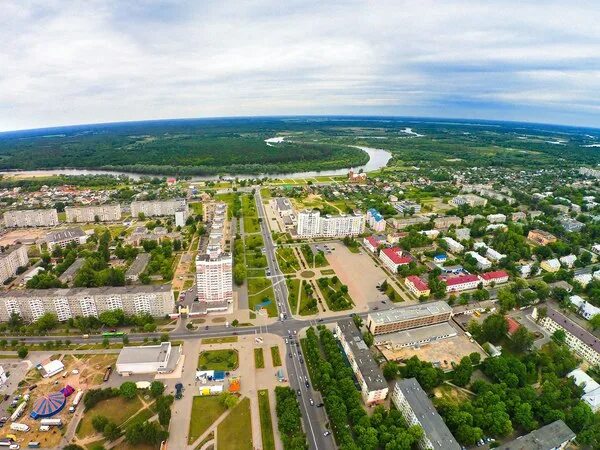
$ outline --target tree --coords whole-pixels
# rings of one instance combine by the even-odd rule
[[[58,325],[59,321],[56,315],[52,313],[45,313],[36,320],[35,325],[39,331],[44,332],[54,329]]]
[[[165,389],[165,385],[162,382],[158,381],[153,381],[150,386],[150,392],[152,396],[152,397],[157,398],[162,395]]]
[[[517,304],[517,299],[515,294],[508,288],[503,288],[498,291],[497,297],[502,313],[508,311],[514,308]]]
[[[600,314],[597,314],[593,316],[592,317],[589,321],[589,323],[594,331],[599,328],[600,328]]]
[[[489,316],[483,321],[482,328],[482,338],[486,341],[494,343],[498,343],[506,334],[508,330],[508,324],[503,315],[499,314],[494,314]]]
[[[388,361],[383,367],[383,374],[387,381],[391,380],[396,379],[399,373],[399,366],[397,362],[393,361]]]
[[[68,445],[63,447],[63,450],[84,450],[84,448],[76,444],[70,444]]]
[[[23,347],[25,346],[21,347],[20,347],[17,352],[19,358],[23,359],[28,355],[28,351],[27,347]]]
[[[461,359],[459,364],[455,366],[453,375],[452,379],[455,384],[462,387],[466,386],[469,383],[473,370],[471,359],[467,355]]]
[[[511,340],[513,349],[517,352],[524,352],[529,350],[533,344],[533,335],[523,326],[519,326],[515,333],[511,336]]]
[[[564,344],[566,340],[566,335],[565,331],[561,329],[557,329],[552,335],[552,339],[559,344]]]
[[[120,395],[127,399],[131,400],[132,399],[136,397],[137,393],[137,388],[135,382],[131,382],[127,381],[129,382],[125,382],[120,386],[119,391]]]
[[[363,339],[368,347],[370,347],[372,346],[374,342],[374,338],[372,334],[367,331],[363,333]]]
[[[121,431],[119,427],[113,422],[109,421],[105,426],[103,430],[103,435],[108,441],[112,441],[116,439],[121,435]]]
[[[109,422],[108,418],[102,415],[97,415],[92,418],[92,425],[96,431],[97,431],[101,433],[105,430],[104,429]]]

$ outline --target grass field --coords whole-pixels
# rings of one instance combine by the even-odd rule
[[[222,350],[210,350],[199,354],[197,367],[202,370],[218,370],[227,371],[234,370],[238,367],[239,359],[237,351],[229,349]]]
[[[272,362],[273,367],[278,367],[282,365],[281,354],[280,356],[279,346],[274,346],[270,348],[271,352]]]
[[[229,414],[217,427],[217,446],[218,450],[253,450],[251,422],[250,401],[248,398],[244,398],[233,408]]]
[[[195,396],[193,399],[192,410],[190,420],[188,438],[188,444],[192,444],[197,439],[226,411],[226,407],[220,403],[218,396]]]
[[[227,337],[206,338],[202,339],[201,343],[204,344],[213,344],[228,343],[237,342],[239,337],[235,336],[225,336]]]
[[[302,287],[300,291],[300,297],[299,314],[302,316],[316,314],[318,311],[318,305],[316,301],[314,292],[311,297],[307,293],[303,285],[309,281],[304,281]]]
[[[352,301],[348,294],[343,295],[342,299],[335,302],[333,301],[332,294],[340,291],[342,284],[339,280],[334,284],[331,278],[328,285],[324,287],[320,287],[322,293],[330,310],[333,311],[339,311],[351,309],[353,305]]]
[[[267,389],[258,391],[258,399],[261,430],[262,441],[264,450],[275,450],[275,445],[274,439],[273,426],[270,411],[270,403]]]
[[[276,249],[276,254],[279,266],[282,272],[286,274],[291,274],[296,272],[300,269],[300,265],[294,252],[293,248],[289,247],[280,247]]]
[[[95,434],[95,430],[92,425],[92,421],[93,417],[101,415],[106,417],[117,424],[120,425],[135,414],[142,409],[142,403],[138,396],[130,401],[120,396],[101,401],[85,414],[78,425],[76,435],[81,438]]]
[[[271,281],[265,278],[248,278],[248,288],[249,306],[251,310],[255,310],[255,306],[267,299],[271,301],[266,307],[269,317],[277,317],[277,306],[276,306],[274,293]]]
[[[298,292],[301,280],[295,279],[287,279],[286,282],[288,290],[289,296],[288,294],[288,299],[290,307],[292,314],[296,313],[298,305]]]
[[[265,363],[263,349],[261,348],[255,348],[254,350],[254,354],[255,368],[258,369],[263,368],[265,367]]]

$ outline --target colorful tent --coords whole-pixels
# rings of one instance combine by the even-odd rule
[[[69,385],[67,385],[60,391],[65,395],[63,396],[68,397],[75,392],[74,388]]]
[[[60,412],[66,403],[66,396],[61,392],[55,392],[41,397],[37,399],[33,406],[30,416],[34,419],[45,417],[50,417]]]

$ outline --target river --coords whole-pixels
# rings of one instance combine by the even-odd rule
[[[99,175],[126,176],[134,180],[138,180],[144,176],[148,177],[159,176],[170,176],[172,175],[144,174],[105,170],[83,169],[49,169],[45,170],[15,171],[0,171],[0,175],[18,175],[24,177],[39,177],[59,175]],[[318,176],[326,176],[345,175],[351,167],[341,169],[318,171],[311,171],[291,173],[279,173],[259,175],[251,174],[235,174],[227,175],[227,177],[243,179],[264,178],[308,178]],[[361,169],[365,172],[374,171],[386,166],[393,155],[387,150],[361,146],[352,146],[366,152],[369,156],[369,161],[365,165],[353,168],[356,172]],[[205,181],[218,179],[218,175],[210,176],[192,176],[191,181]]]

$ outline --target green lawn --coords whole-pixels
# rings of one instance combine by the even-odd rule
[[[265,367],[265,363],[263,349],[261,348],[255,348],[254,351],[255,368],[257,369]]]
[[[274,439],[273,426],[270,411],[270,403],[267,389],[258,391],[258,399],[260,419],[262,441],[264,450],[275,450],[275,445]]]
[[[249,398],[244,398],[233,408],[229,414],[217,427],[217,446],[218,450],[253,450],[251,421],[250,402]]]
[[[239,337],[235,336],[225,336],[227,337],[206,338],[202,339],[201,343],[204,344],[213,344],[228,343],[237,342]]]
[[[192,214],[197,215],[202,215],[203,213],[203,206],[201,202],[196,202],[194,203],[189,203],[191,209]]]
[[[101,401],[85,414],[77,427],[77,436],[81,438],[95,434],[95,431],[92,425],[92,421],[93,417],[100,415],[107,417],[118,425],[120,425],[128,419],[133,416],[142,409],[142,403],[138,396],[130,401],[120,396]]]
[[[202,370],[216,370],[229,371],[234,370],[238,367],[239,361],[237,350],[225,349],[223,350],[211,350],[200,353],[197,367]]]
[[[341,298],[334,302],[333,296],[335,293],[340,291],[342,284],[338,278],[337,283],[333,283],[332,279],[329,279],[328,285],[324,287],[319,286],[328,306],[331,311],[339,311],[351,309],[353,305],[353,302],[348,294],[342,295]]]
[[[190,419],[188,438],[188,444],[192,444],[197,439],[226,411],[226,407],[220,403],[218,396],[195,396],[193,399],[192,411]]]
[[[310,297],[307,293],[304,287],[305,283],[308,283],[308,281],[303,281],[302,287],[300,291],[300,299],[299,314],[302,316],[316,314],[318,311],[318,306],[314,292]]]
[[[248,278],[248,289],[249,305],[250,309],[254,311],[256,306],[264,300],[269,298],[270,302],[266,307],[269,317],[277,317],[277,307],[271,281],[266,278]]]
[[[277,367],[282,365],[281,357],[279,349],[279,346],[274,346],[270,348],[271,352],[272,360],[273,367]]]
[[[286,279],[287,288],[289,293],[288,298],[289,303],[292,314],[296,314],[297,310],[298,302],[298,292],[301,280],[295,279]]]
[[[286,274],[291,274],[296,272],[301,269],[297,258],[294,251],[292,247],[279,247],[276,252],[276,254],[279,266],[282,272]]]

